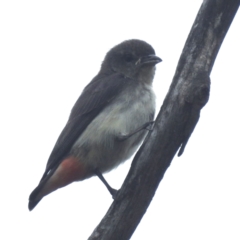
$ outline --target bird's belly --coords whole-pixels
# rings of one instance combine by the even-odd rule
[[[120,140],[119,137],[120,136],[134,132],[134,131],[145,123],[153,120],[155,105],[154,99],[151,95],[144,98],[142,97],[136,101],[128,101],[127,103],[120,98],[107,107],[91,122],[83,133],[75,143],[72,149],[72,154],[77,157],[80,161],[85,163],[90,168],[96,168],[103,172],[109,171],[129,158],[135,151],[146,135],[147,131],[143,130],[133,135],[125,140]]]

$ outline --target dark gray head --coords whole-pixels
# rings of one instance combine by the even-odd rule
[[[162,61],[160,58],[155,55],[155,52],[151,45],[143,41],[134,39],[132,40],[127,40],[112,48],[106,55],[101,67],[100,73],[107,74],[120,73],[128,77],[132,78],[136,78],[141,81],[148,82],[151,74],[153,79],[156,64]]]

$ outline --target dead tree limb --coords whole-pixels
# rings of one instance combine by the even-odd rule
[[[210,89],[210,80],[209,76],[218,52],[224,38],[239,7],[240,0],[204,0],[193,25],[185,45],[176,70],[171,86],[158,115],[156,121],[153,131],[149,133],[140,149],[137,153],[134,159],[130,170],[116,199],[100,223],[89,238],[89,240],[126,240],[130,238],[145,212],[150,203],[159,184],[177,151],[179,156],[183,153],[185,146],[199,119],[201,108],[207,103]]]

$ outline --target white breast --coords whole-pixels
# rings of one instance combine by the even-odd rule
[[[92,121],[73,146],[72,153],[92,168],[97,168],[102,172],[108,171],[110,170],[129,158],[137,148],[145,136],[147,131],[144,130],[132,136],[128,139],[120,142],[117,137],[123,134],[127,134],[132,132],[145,123],[153,120],[153,118],[155,111],[155,96],[150,85],[141,83],[128,88],[123,92]]]

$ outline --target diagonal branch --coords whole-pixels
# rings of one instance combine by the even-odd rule
[[[137,153],[134,159],[130,170],[116,199],[100,223],[89,238],[89,240],[126,240],[130,238],[145,212],[150,203],[159,184],[177,151],[179,156],[183,153],[185,146],[199,119],[201,108],[207,103],[210,89],[210,80],[209,76],[218,52],[224,38],[239,7],[240,0],[204,0],[189,35],[178,64],[171,86],[158,115],[156,121],[153,131],[149,133],[140,149]]]

